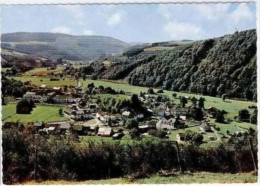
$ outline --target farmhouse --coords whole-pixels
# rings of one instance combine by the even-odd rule
[[[93,113],[97,111],[98,105],[95,103],[91,103],[93,104],[89,104],[88,107],[89,108],[91,113]]]
[[[162,118],[156,123],[156,127],[159,131],[159,129],[178,129],[185,128],[186,124],[185,126],[185,121],[182,120],[178,118],[170,118],[168,121],[166,118]]]
[[[122,113],[123,119],[126,119],[130,117],[131,112],[129,111],[125,111]]]
[[[160,130],[163,129],[174,129],[174,126],[167,122],[169,121],[165,118],[161,118],[156,124],[156,129]]]
[[[138,126],[138,131],[142,133],[146,132],[151,129],[155,129],[156,127],[156,125],[148,123],[149,124]]]
[[[48,128],[52,127],[62,130],[67,130],[71,128],[71,127],[70,123],[66,122],[50,122],[52,123],[48,123],[47,122],[46,127],[50,127]]]
[[[74,103],[75,101],[75,99],[70,97],[70,96],[63,95],[60,95],[56,96],[53,98],[56,103]]]
[[[42,89],[45,89],[47,86],[43,84],[39,87]]]
[[[36,93],[34,92],[25,92],[27,93],[23,95],[23,98],[26,99],[40,100],[41,100],[41,96],[40,95],[36,95]]]
[[[44,123],[42,122],[36,122],[35,124],[34,122],[34,127],[38,130],[44,127]]]
[[[101,136],[108,137],[112,136],[113,132],[113,129],[109,127],[100,127],[97,134],[99,135],[97,136]]]

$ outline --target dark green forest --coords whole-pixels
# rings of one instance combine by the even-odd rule
[[[222,96],[234,98],[245,98],[248,100],[257,100],[256,75],[256,30],[247,30],[218,38],[199,41],[179,46],[169,51],[157,52],[148,56],[142,52],[138,53],[134,56],[128,56],[128,60],[122,63],[118,63],[113,65],[107,69],[103,68],[94,71],[95,77],[106,79],[126,79],[129,84],[142,86],[155,87],[161,87],[168,90],[188,92],[220,97]],[[97,66],[97,62],[93,66]]]

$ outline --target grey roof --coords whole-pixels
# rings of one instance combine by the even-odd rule
[[[69,129],[71,127],[70,123],[66,122],[54,122],[50,123],[47,124],[51,125],[59,125],[59,128],[62,129]]]
[[[37,127],[41,127],[43,124],[43,122],[37,122],[33,124],[35,125],[33,126]]]
[[[78,115],[82,115],[86,113],[82,110],[80,110],[76,111],[77,116]]]

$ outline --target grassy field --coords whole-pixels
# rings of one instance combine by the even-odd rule
[[[34,181],[22,183],[22,184],[27,185],[73,185],[78,184],[82,185],[93,184],[109,184],[113,185],[118,184],[179,184],[212,183],[256,183],[257,181],[257,176],[255,176],[251,173],[229,174],[212,173],[204,172],[198,172],[198,173],[178,175],[174,176],[166,177],[161,177],[156,175],[152,175],[151,177],[140,179],[132,180],[129,178],[117,178],[101,180],[96,180],[78,181],[80,182],[63,180],[55,181],[48,181],[36,182]]]
[[[25,76],[40,75],[45,75],[49,74],[53,72],[54,74],[61,73],[63,69],[62,67],[59,67],[53,70],[47,70],[47,68],[38,68],[28,71],[24,73]]]
[[[54,121],[63,121],[67,120],[67,118],[60,116],[58,111],[59,111],[60,108],[64,109],[66,107],[64,106],[58,105],[60,106],[51,105],[37,104],[36,108],[34,108],[31,114],[16,114],[16,103],[9,103],[6,105],[2,106],[2,122],[3,120],[6,122],[15,122],[18,120],[21,122],[28,122],[43,121],[47,122]]]
[[[13,51],[5,49],[1,49],[1,53],[7,55],[17,56],[20,57],[25,56],[28,54]]]
[[[159,46],[155,46],[157,47],[153,47],[145,48],[144,51],[156,51],[167,50],[171,50],[175,48],[176,47],[169,47]]]

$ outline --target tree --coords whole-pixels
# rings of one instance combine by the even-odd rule
[[[203,139],[203,135],[199,133],[191,131],[190,132],[189,130],[185,132],[185,136],[184,137],[185,141],[188,141],[193,143],[198,144],[202,143]]]
[[[204,110],[204,106],[205,98],[200,97],[199,102],[198,104],[199,108],[203,108]]]
[[[222,100],[225,101],[225,100],[227,96],[228,95],[224,94],[222,96]]]
[[[192,107],[188,110],[188,114],[196,120],[200,120],[199,121],[203,119],[204,115],[203,110],[200,108],[194,106]]]
[[[223,111],[219,111],[218,109],[216,116],[216,122],[223,123],[225,122],[224,113]]]
[[[186,98],[182,96],[180,99],[181,107],[182,105],[183,109],[188,102]]]
[[[247,89],[245,93],[245,98],[248,100],[253,100],[253,96],[254,96],[253,92],[251,90]]]
[[[24,100],[19,101],[16,106],[16,113],[19,114],[30,114],[30,113],[32,110],[34,106],[34,104],[30,103],[31,102],[26,99],[22,99]]]
[[[197,106],[197,99],[194,97],[192,97],[191,100],[194,106]]]
[[[148,94],[154,94],[154,90],[151,88],[150,87],[147,91]]]
[[[242,121],[248,121],[250,117],[249,111],[247,109],[243,109],[239,111],[238,116],[239,120]]]
[[[137,94],[133,94],[131,97],[131,103],[134,105],[140,105],[140,102]]]
[[[59,111],[59,115],[62,116],[63,115],[63,111],[60,107]]]
[[[4,96],[3,95],[1,96],[2,100],[2,105],[6,105],[6,102]]]
[[[192,138],[192,141],[198,144],[202,143],[203,139],[203,135],[199,133],[195,133]]]
[[[135,139],[139,138],[140,135],[137,129],[135,128],[131,129],[129,132],[129,136],[130,134],[131,139]]]
[[[250,118],[250,123],[257,124],[257,109],[255,109],[252,114]]]
[[[178,94],[174,93],[171,95],[175,98],[178,96],[176,95]]]
[[[127,129],[131,129],[136,128],[137,130],[138,126],[138,121],[134,119],[128,119],[126,122],[125,128],[126,126]]]
[[[89,86],[86,87],[90,88],[94,88],[95,86],[93,82],[87,85]]]

